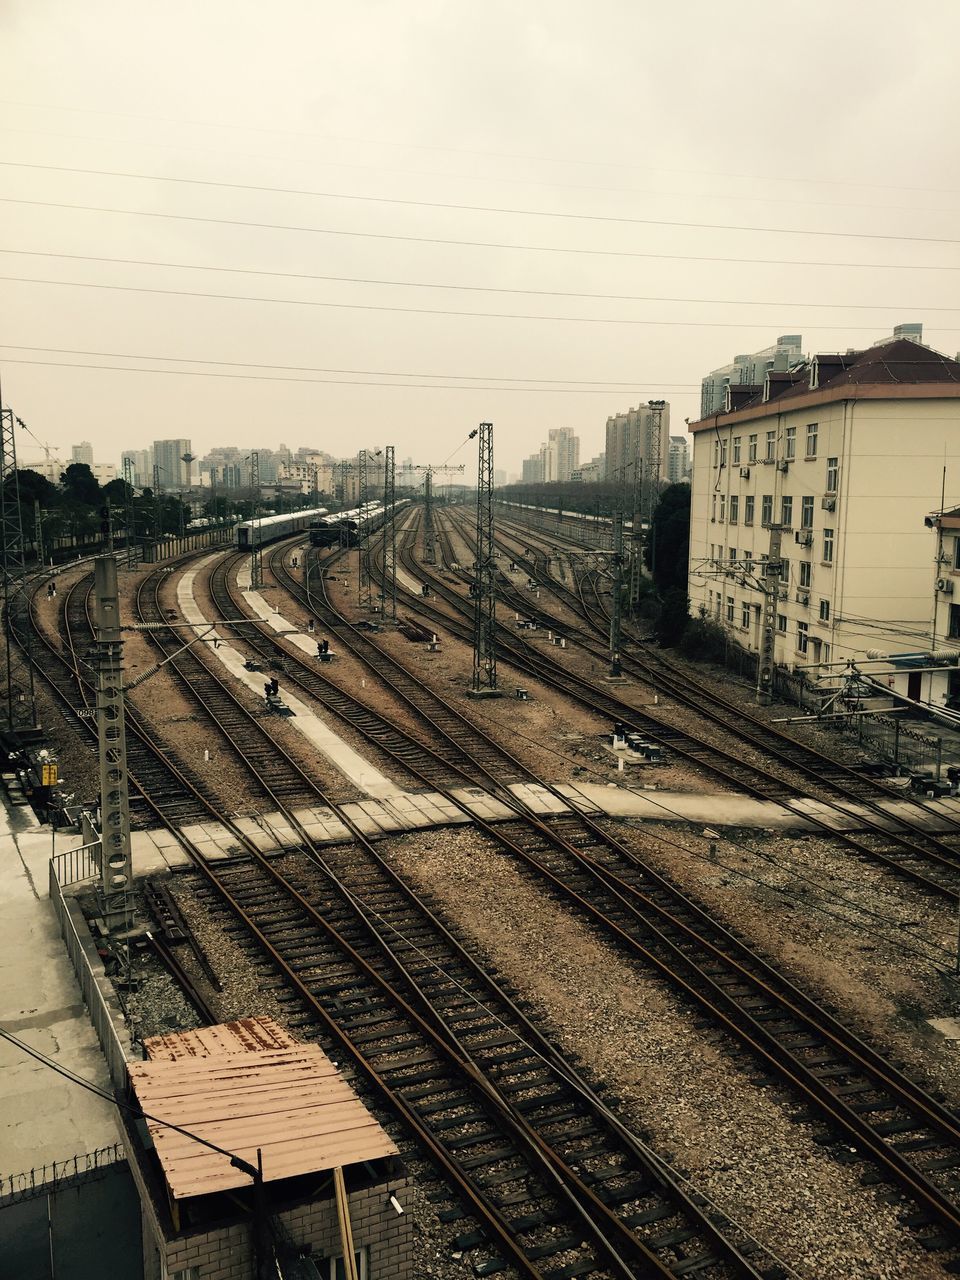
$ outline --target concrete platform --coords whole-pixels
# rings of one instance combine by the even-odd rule
[[[41,1053],[110,1092],[110,1079],[48,896],[48,865],[51,852],[51,829],[39,826],[30,809],[11,810],[0,792],[0,1024]],[[64,1079],[6,1041],[0,1039],[0,1178],[115,1144],[120,1138],[114,1106]],[[82,844],[80,836],[57,835],[57,852]]]

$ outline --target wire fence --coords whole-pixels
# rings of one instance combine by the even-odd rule
[[[76,1154],[62,1161],[56,1161],[22,1172],[0,1176],[0,1206],[8,1205],[72,1185],[98,1171],[114,1165],[126,1159],[124,1147],[118,1143],[92,1152]]]

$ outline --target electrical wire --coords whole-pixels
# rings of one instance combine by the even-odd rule
[[[0,203],[16,205],[118,215],[263,230],[274,230],[371,240],[559,254],[652,260],[708,262],[749,265],[798,266],[809,268],[927,271],[960,271],[960,265],[940,264],[821,262],[784,259],[743,258],[644,252],[607,249],[583,248],[489,241],[468,240],[327,228],[304,225],[252,221],[147,210],[88,205],[0,196]]]
[[[670,220],[493,206],[485,206],[282,187],[155,174],[0,160],[0,167],[154,182],[165,184],[343,201],[358,203],[537,218],[547,218],[595,223],[784,235],[804,235],[813,237],[949,245],[960,245],[960,239],[953,238],[799,228],[793,228]]]
[[[0,280],[7,282],[147,295],[247,302],[299,307],[461,318],[473,318],[614,326],[684,328],[758,329],[762,322],[735,322],[548,315],[544,314],[480,312],[438,308],[405,307],[384,304],[335,302],[326,300],[267,297],[152,287],[108,284],[103,282],[87,282],[0,275]],[[817,326],[831,332],[875,332],[875,326],[844,325]],[[960,332],[960,326],[940,326],[932,331],[943,333]]]
[[[887,303],[875,304],[800,302],[781,300],[752,300],[728,298],[679,297],[660,295],[642,295],[535,289],[525,289],[445,283],[434,281],[418,281],[329,275],[300,272],[284,272],[247,268],[129,258],[120,258],[55,252],[0,248],[1,254],[120,265],[131,265],[180,270],[249,275],[260,277],[368,285],[396,288],[437,290],[450,292],[487,293],[512,296],[570,298],[590,300],[759,307],[788,307],[792,309],[811,309],[879,311],[959,312],[960,306],[924,306]]]

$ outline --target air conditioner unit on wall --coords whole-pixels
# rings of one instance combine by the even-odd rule
[[[798,545],[807,546],[812,546],[813,540],[812,532],[808,531],[797,531],[795,534],[795,541]]]
[[[938,591],[939,591],[946,595],[953,594],[954,585],[952,579],[942,577],[937,579],[936,586]]]
[[[823,497],[821,505],[823,510],[834,511],[836,508],[836,497]]]
[[[797,601],[802,605],[809,605],[810,596],[808,592],[802,591],[797,591]]]
[[[748,479],[750,475],[750,467],[740,467],[740,477],[744,479]]]
[[[776,468],[778,471],[785,472],[787,471],[789,466],[789,462],[785,460],[778,460],[776,463]]]

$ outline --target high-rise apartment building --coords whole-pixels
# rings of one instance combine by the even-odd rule
[[[191,465],[183,461],[184,455],[191,453],[190,439],[155,440],[153,447],[154,465],[159,468],[159,480],[161,488],[168,490],[175,490],[189,487],[191,480]]]
[[[133,473],[131,483],[136,487],[140,488],[152,485],[153,449],[143,450],[123,450],[121,457],[121,463],[129,458]]]
[[[732,362],[712,371],[701,380],[701,419],[724,408],[727,386],[762,386],[768,370],[784,371],[802,358],[802,335],[781,335],[774,344],[756,353],[737,355]]]
[[[670,483],[681,483],[689,480],[690,466],[690,454],[687,436],[670,436],[669,441],[669,453],[667,473],[667,478]]]
[[[658,472],[661,480],[666,480],[668,474],[670,409],[668,403],[663,402],[659,426],[659,457],[655,447],[656,413],[647,405],[608,417],[606,425],[605,480],[632,486],[637,479],[646,483]]]
[[[551,468],[556,472],[552,478],[565,482],[570,480],[573,472],[579,466],[580,440],[570,427],[549,429],[546,447],[551,454]]]
[[[72,463],[78,463],[85,464],[92,467],[94,459],[92,444],[85,441],[72,446]]]

